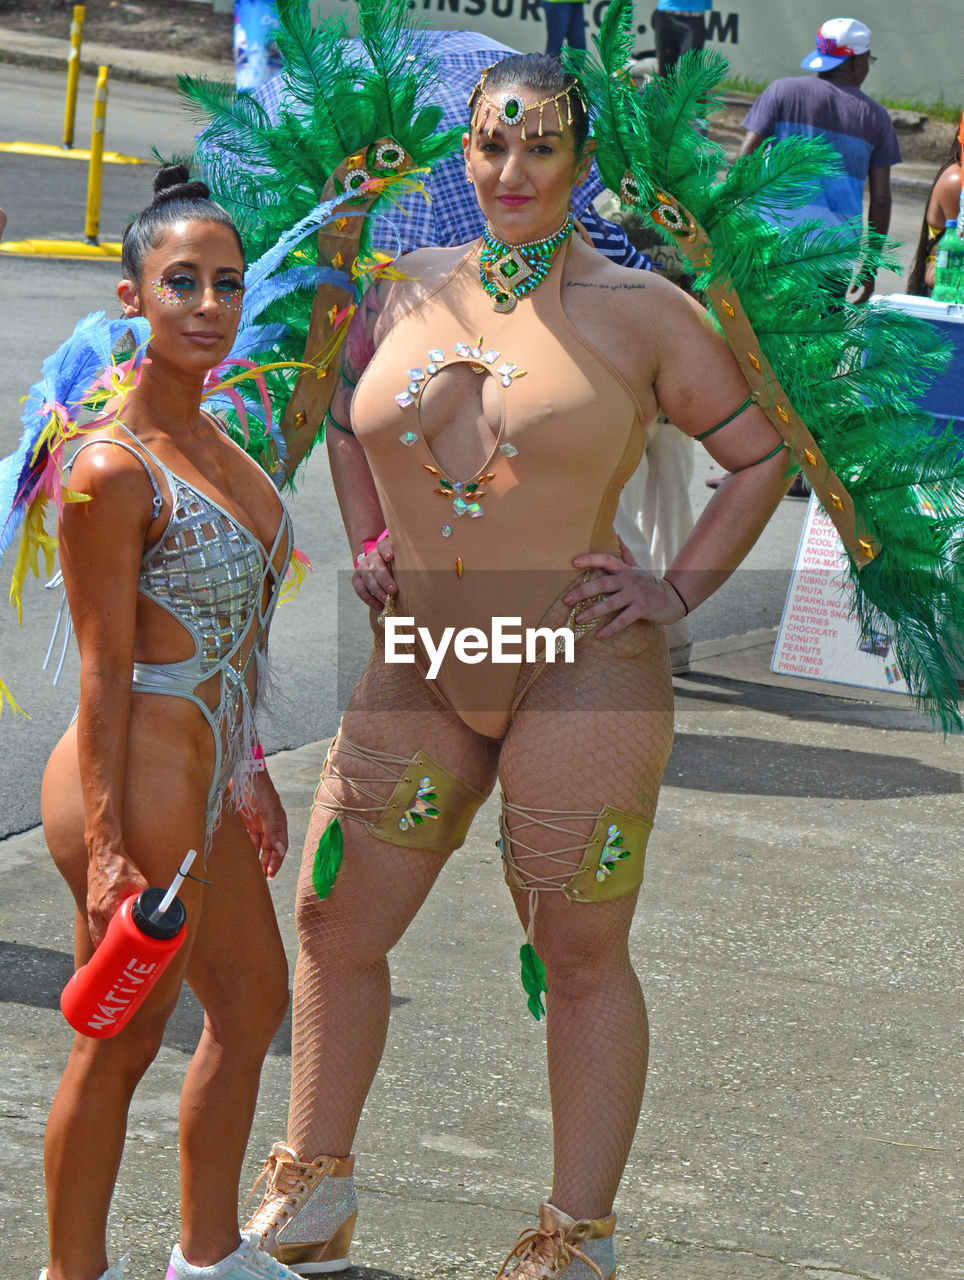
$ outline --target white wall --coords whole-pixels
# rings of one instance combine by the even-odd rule
[[[865,87],[872,96],[932,103],[942,99],[947,105],[964,104],[964,77],[961,70],[960,46],[964,28],[964,7],[959,0],[842,0],[855,7],[845,15],[827,7],[827,0],[715,0],[716,12],[711,19],[711,43],[729,58],[734,73],[762,83],[784,75],[804,74],[799,65],[802,58],[814,48],[816,31],[822,21],[834,16],[857,16],[873,31],[873,51],[878,58]],[[545,31],[540,0],[411,0],[411,9],[434,28],[476,29],[522,52],[538,51],[544,47]],[[653,48],[651,19],[656,0],[636,0],[638,51]],[[351,0],[310,0],[316,16],[352,13]],[[595,30],[608,0],[590,0],[586,7],[591,30]]]

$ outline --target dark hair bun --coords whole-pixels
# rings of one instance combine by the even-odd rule
[[[174,199],[210,199],[210,190],[204,182],[190,179],[188,168],[182,164],[160,166],[153,179],[154,205]]]

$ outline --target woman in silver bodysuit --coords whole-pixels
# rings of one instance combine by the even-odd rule
[[[287,1005],[287,966],[266,883],[279,868],[287,847],[286,819],[253,734],[252,715],[269,622],[291,554],[291,524],[272,482],[200,407],[204,378],[231,351],[240,316],[245,265],[237,231],[226,215],[180,165],[158,172],[154,203],[127,228],[119,296],[124,315],[145,317],[151,325],[148,359],[118,421],[85,441],[70,469],[70,487],[91,500],[65,504],[60,526],[60,559],[82,664],[78,715],[52,754],[43,783],[43,824],[50,851],[76,902],[75,961],[87,962],[123,900],[148,885],[168,885],[189,848],[206,851],[203,879],[187,881],[179,892],[187,911],[187,940],[131,1022],[110,1040],[76,1036],[48,1121],[45,1148],[50,1247],[46,1280],[116,1280],[122,1271],[106,1262],[106,1219],[124,1144],[127,1112],[135,1086],[155,1056],[183,980],[205,1007],[204,1029],[184,1082],[180,1107],[181,1236],[171,1255],[169,1280],[291,1275],[240,1235],[236,1215],[239,1174],[265,1054]]]

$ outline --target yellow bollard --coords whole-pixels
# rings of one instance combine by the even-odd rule
[[[89,170],[85,227],[86,243],[93,245],[98,244],[99,218],[102,184],[104,141],[108,88],[108,66],[100,65],[98,73],[95,91]]]
[[[68,59],[67,92],[65,110],[63,148],[68,149],[73,147],[75,114],[80,68],[80,56],[85,9],[85,5],[75,5],[73,9],[73,18],[70,31],[70,50]]]

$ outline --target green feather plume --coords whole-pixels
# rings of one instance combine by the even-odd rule
[[[439,64],[424,48],[420,28],[409,21],[408,0],[357,0],[359,45],[348,45],[349,25],[335,16],[315,26],[305,0],[277,0],[279,25],[274,39],[281,54],[284,108],[274,125],[249,93],[237,93],[228,84],[185,76],[179,77],[180,90],[204,128],[194,163],[216,198],[239,225],[248,261],[254,261],[318,204],[331,174],[346,157],[364,151],[382,137],[392,137],[422,170],[458,148],[461,130],[438,131],[441,112],[431,101]],[[265,363],[303,358],[314,293],[307,288],[290,294],[262,315],[263,323],[285,323],[289,335],[263,358]],[[280,417],[295,381],[295,372],[274,373],[267,378],[275,416]],[[291,253],[284,266],[317,262],[317,244],[307,239]],[[254,403],[256,389],[242,384],[238,392]],[[368,237],[366,223],[358,257],[365,259]]]
[[[545,1008],[542,999],[547,990],[545,965],[531,943],[525,942],[520,950],[521,980],[523,988],[527,995],[527,1005],[530,1013],[538,1022],[545,1014]]]
[[[738,296],[764,354],[790,401],[853,499],[859,526],[876,532],[881,550],[861,568],[850,562],[854,615],[865,629],[882,630],[893,638],[895,657],[913,695],[946,731],[963,729],[958,678],[964,666],[964,448],[949,426],[938,426],[916,406],[927,381],[946,363],[947,349],[927,324],[895,310],[845,304],[841,298],[857,264],[874,271],[892,262],[892,244],[855,223],[833,228],[806,221],[785,230],[780,215],[805,204],[815,182],[839,170],[839,156],[820,139],[790,138],[729,163],[703,133],[706,118],[716,107],[727,64],[718,53],[686,53],[671,74],[655,78],[638,93],[625,74],[632,27],[633,0],[612,0],[595,43],[598,56],[567,54],[589,98],[602,180],[647,219],[662,193],[673,198],[705,232],[712,247],[712,263],[696,278],[696,289],[725,285]],[[623,182],[629,173],[636,193]]]
[[[317,896],[321,900],[326,899],[334,886],[342,861],[344,840],[339,818],[332,818],[321,837],[315,852],[312,869],[312,883]]]

